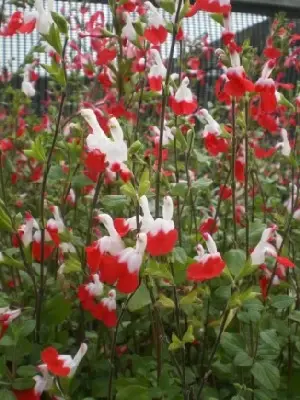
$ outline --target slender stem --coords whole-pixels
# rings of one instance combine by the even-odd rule
[[[3,154],[1,150],[0,151],[0,177],[1,191],[2,199],[4,203],[5,205],[6,203],[6,193],[4,180],[3,169]]]
[[[46,191],[48,176],[51,166],[52,159],[56,143],[58,138],[63,110],[66,97],[66,87],[62,92],[56,126],[55,131],[50,150],[47,157],[46,166],[44,170],[41,192],[40,203],[40,212],[41,234],[41,249],[40,272],[40,285],[37,305],[36,316],[36,340],[39,344],[40,338],[41,318],[43,298],[44,296],[44,266],[45,256],[44,252],[45,238],[45,223],[44,219],[45,207],[45,201]],[[66,83],[67,85],[67,78],[65,60],[65,56],[68,40],[66,37],[65,41],[62,54],[62,65],[65,77]]]
[[[101,187],[103,180],[103,174],[99,174],[94,194],[90,211],[88,226],[88,228],[86,240],[86,245],[89,245],[91,241],[92,235],[93,215],[95,209],[97,204],[98,198],[100,193]]]
[[[176,207],[177,219],[178,237],[179,245],[182,246],[182,231],[181,227],[180,208],[180,198],[178,195],[176,198]],[[175,136],[174,139],[174,143],[173,141],[174,151],[174,159],[175,173],[175,177],[176,183],[179,183],[179,171],[178,166],[177,147],[176,148],[177,141]]]
[[[173,288],[173,295],[175,307],[174,311],[176,324],[176,328],[178,337],[182,338],[182,331],[180,325],[180,309],[178,297],[176,287],[174,283]],[[181,350],[182,366],[182,383],[184,396],[186,396],[186,370],[185,361],[186,357],[185,352],[185,348],[184,346]],[[170,265],[171,269],[171,272],[174,278],[175,275],[174,265],[172,262]]]
[[[246,255],[248,258],[249,254],[249,206],[248,202],[249,190],[249,148],[248,127],[248,103],[246,100],[245,107],[245,171],[244,196],[245,218],[245,233]]]
[[[222,201],[223,193],[231,175],[231,168],[230,168],[226,176],[225,181],[221,190],[220,190],[218,202],[215,215],[214,218],[214,223],[211,228],[211,232],[210,233],[215,229],[217,222],[218,219],[220,214],[221,205]]]
[[[179,20],[180,11],[182,4],[182,0],[179,0],[177,6],[175,18],[173,26],[172,40],[171,45],[169,56],[166,77],[162,97],[162,107],[160,123],[159,153],[158,158],[158,163],[156,175],[156,187],[155,194],[156,192],[155,203],[155,218],[159,217],[160,194],[161,174],[162,165],[163,135],[166,109],[168,97],[168,92],[169,88],[168,87],[171,73],[173,64],[174,53],[176,38],[176,36],[178,29],[177,25]]]
[[[236,150],[236,124],[235,117],[236,119],[235,112],[235,101],[233,98],[232,103],[232,141],[231,162],[231,178],[232,200],[232,208],[233,228],[234,246],[236,246],[237,242],[237,225],[235,213],[236,213],[236,191],[235,172]]]
[[[210,299],[208,296],[207,300],[206,315],[205,319],[204,332],[202,343],[203,343],[201,355],[200,366],[200,371],[199,369],[200,375],[201,377],[202,375],[204,366],[205,354],[206,346],[208,331],[209,314],[210,306]]]
[[[121,313],[120,314],[118,318],[112,341],[110,357],[110,368],[108,386],[108,393],[107,400],[112,400],[113,398],[113,389],[112,385],[113,381],[113,375],[115,368],[115,360],[116,346],[118,331],[128,304],[131,298],[132,298],[136,291],[135,291],[129,295],[126,300],[122,305]]]
[[[222,321],[220,327],[219,333],[213,347],[207,366],[207,372],[205,375],[202,379],[200,385],[197,395],[197,400],[199,400],[205,384],[207,378],[211,372],[210,369],[216,352],[219,346],[221,339],[221,337],[224,331],[229,314],[229,310],[227,310],[227,306],[222,314]]]

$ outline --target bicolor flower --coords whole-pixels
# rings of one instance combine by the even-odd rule
[[[87,344],[82,343],[79,349],[74,358],[69,355],[60,355],[57,350],[53,347],[49,347],[43,350],[41,354],[41,358],[43,362],[47,367],[48,371],[57,376],[63,377],[67,377],[71,378],[75,374],[78,367],[82,359],[86,353],[88,348]]]
[[[8,307],[2,307],[4,308],[0,308],[0,338],[2,338],[9,326],[15,319],[19,317],[21,313],[21,309],[12,310]]]
[[[208,254],[200,244],[197,247],[197,255],[195,258],[196,262],[188,266],[187,271],[187,279],[192,281],[199,282],[212,279],[221,275],[222,272],[225,267],[225,263],[218,251],[216,244],[209,233],[203,233],[203,237],[207,244]]]
[[[141,225],[141,232],[147,233],[147,244],[146,251],[153,256],[158,256],[165,255],[171,252],[174,248],[178,237],[178,233],[174,226],[173,216],[174,210],[174,206],[172,198],[169,196],[164,197],[162,212],[162,218],[158,218],[154,219],[151,215],[147,198],[143,195],[140,199],[140,205],[143,211],[143,217]]]
[[[263,68],[261,76],[255,84],[255,91],[260,94],[261,101],[260,102],[261,111],[267,113],[271,113],[275,111],[277,106],[276,88],[274,80],[270,76],[271,73],[275,66],[274,60],[269,60]]]
[[[204,128],[203,133],[204,143],[207,150],[211,155],[216,156],[220,153],[225,153],[229,150],[229,145],[226,139],[221,136],[221,128],[217,121],[215,121],[211,115],[210,115],[206,109],[201,109],[198,114],[200,117],[200,119],[204,119],[207,123]]]
[[[130,41],[135,41],[137,38],[137,34],[135,29],[133,25],[133,22],[129,13],[125,12],[122,14],[124,15],[125,23],[124,27],[122,29],[121,37]]]
[[[97,306],[97,310],[96,314],[98,319],[103,321],[103,322],[107,327],[111,328],[115,326],[116,326],[117,321],[116,304],[116,291],[112,289],[108,293],[108,297],[103,298],[99,304]]]
[[[167,70],[163,63],[159,52],[155,49],[151,49],[150,53],[153,58],[155,63],[150,67],[150,70],[148,76],[149,84],[150,88],[152,91],[161,92],[163,84],[163,82],[166,77]]]
[[[149,0],[144,3],[148,11],[148,25],[144,32],[144,36],[151,44],[155,45],[160,45],[166,41],[168,32],[165,26],[164,20],[160,14],[154,6]]]
[[[190,8],[186,15],[186,17],[190,17],[195,15],[198,11],[204,11],[212,13],[226,14],[230,13],[231,9],[231,7],[230,0],[196,0],[196,2]]]
[[[144,233],[140,233],[137,235],[137,239],[135,248],[130,247],[123,250],[117,257],[118,261],[119,276],[116,288],[123,293],[132,293],[138,288],[139,284],[139,273],[147,243],[147,235]]]
[[[271,244],[269,242],[272,237],[276,232],[277,228],[276,226],[272,226],[272,227],[265,229],[262,234],[261,238],[259,242],[255,247],[251,254],[251,259],[252,265],[261,265],[265,263],[265,259],[267,255],[274,256],[272,257],[277,257],[277,251],[275,247]]]
[[[26,64],[24,68],[24,73],[22,85],[22,90],[25,95],[29,97],[31,97],[35,96],[35,90],[34,85],[30,79],[31,73],[32,68],[30,64]]]
[[[189,82],[189,81],[188,77],[185,77],[182,81],[174,96],[171,96],[169,99],[170,105],[176,115],[187,115],[191,114],[196,110],[197,106],[197,102],[193,95],[191,90],[188,88]]]
[[[247,92],[255,92],[255,87],[253,82],[248,79],[244,70],[243,66],[234,66],[236,67],[231,67],[227,69],[226,75],[228,80],[225,84],[224,89],[225,93],[233,97],[241,97]]]

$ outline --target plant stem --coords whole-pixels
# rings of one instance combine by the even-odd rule
[[[46,191],[48,176],[51,166],[52,159],[56,143],[58,138],[63,110],[66,97],[66,86],[62,92],[56,126],[55,131],[50,150],[47,157],[46,166],[44,170],[41,192],[40,205],[40,212],[41,234],[41,243],[40,241],[41,249],[40,272],[40,286],[39,290],[37,306],[36,315],[36,329],[35,331],[37,344],[40,342],[40,336],[41,320],[42,306],[44,294],[44,256],[45,234],[45,223],[44,219],[45,207],[45,201]],[[68,38],[66,38],[65,41],[62,54],[62,65],[65,77],[66,83],[67,85],[67,78],[65,60],[65,54],[68,42]]]
[[[88,226],[86,241],[86,245],[89,245],[91,241],[92,235],[93,215],[95,209],[97,204],[98,198],[100,193],[101,187],[103,180],[103,175],[101,172],[98,177],[97,183],[96,185],[94,194],[90,211]]]
[[[202,379],[200,385],[197,395],[197,400],[200,400],[201,397],[200,397],[204,387],[206,381],[211,372],[210,369],[216,352],[220,343],[221,337],[226,325],[227,319],[229,315],[229,310],[227,310],[227,306],[222,314],[222,321],[220,327],[219,333],[213,347],[207,366],[207,371],[205,375]]]
[[[221,205],[222,201],[222,197],[223,193],[231,175],[231,168],[230,168],[226,176],[224,184],[222,190],[220,190],[219,197],[217,205],[216,212],[214,218],[214,223],[212,226],[210,234],[215,229],[217,222],[218,219],[220,214]]]
[[[112,341],[110,357],[110,369],[108,385],[108,393],[107,400],[112,400],[113,398],[113,389],[112,385],[113,381],[113,375],[115,368],[115,360],[116,346],[118,331],[121,323],[128,304],[131,298],[132,298],[136,291],[135,291],[129,295],[126,300],[122,305],[121,313],[120,314],[118,318]]]
[[[249,190],[249,148],[248,127],[248,102],[246,99],[245,108],[245,175],[244,192],[244,196],[245,218],[245,232],[246,256],[248,259],[249,253],[249,206],[248,202]]]
[[[232,209],[233,227],[233,231],[234,245],[236,248],[237,242],[237,224],[235,215],[236,211],[236,191],[235,172],[236,150],[236,131],[235,110],[235,101],[233,98],[232,103],[232,140],[231,161],[231,178],[232,200]]]
[[[155,217],[158,218],[159,216],[160,194],[161,174],[162,165],[163,135],[166,109],[168,97],[168,92],[169,88],[168,87],[171,73],[173,64],[174,53],[176,38],[176,36],[178,29],[177,25],[179,20],[180,11],[182,3],[182,0],[179,0],[177,6],[174,23],[173,26],[172,39],[168,62],[166,77],[165,82],[163,89],[162,100],[162,107],[160,123],[159,153],[158,158],[158,163],[156,175],[156,187],[155,194],[156,192],[155,203]]]

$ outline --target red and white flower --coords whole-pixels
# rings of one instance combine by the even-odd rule
[[[221,137],[221,128],[217,121],[216,122],[206,109],[201,109],[197,115],[202,119],[206,121],[207,123],[205,126],[202,134],[204,139],[204,143],[207,150],[211,155],[215,156],[221,153],[225,153],[228,151],[229,147],[228,141],[225,138]]]
[[[255,247],[250,256],[251,256],[251,261],[252,265],[261,265],[265,263],[266,256],[269,255],[275,257],[277,257],[277,251],[275,247],[270,243],[269,242],[272,237],[276,234],[277,227],[276,226],[272,226],[272,227],[265,229],[262,234],[261,238],[259,242]]]
[[[30,78],[32,69],[32,67],[30,64],[26,64],[24,68],[24,75],[22,85],[22,90],[25,95],[29,97],[31,97],[35,96],[35,91],[34,84],[31,80]]]
[[[136,248],[132,248],[130,247],[123,250],[118,256],[118,262],[119,276],[116,288],[123,293],[132,293],[138,288],[139,284],[139,273],[147,243],[147,235],[144,233],[139,233],[137,236]]]
[[[170,105],[176,115],[187,115],[191,114],[196,110],[197,106],[197,102],[192,93],[192,92],[189,88],[188,89],[189,81],[188,77],[185,77],[182,81],[178,89],[175,94],[175,96],[171,96],[169,102],[170,100]]]
[[[0,308],[0,338],[2,338],[9,326],[15,319],[19,317],[21,313],[21,309],[12,310],[8,307],[2,307],[4,308]]]
[[[260,94],[261,101],[260,102],[261,111],[263,112],[270,113],[275,112],[277,105],[276,88],[274,80],[270,76],[275,66],[274,60],[269,60],[263,68],[261,76],[255,84],[255,91]]]
[[[123,28],[122,29],[121,37],[130,41],[135,41],[137,38],[137,34],[135,29],[133,25],[133,22],[129,13],[125,12],[123,14],[125,20],[125,24]]]
[[[207,244],[208,254],[204,249],[200,243],[197,247],[197,255],[195,258],[196,262],[188,266],[187,273],[187,279],[192,281],[199,282],[212,279],[221,275],[222,272],[225,267],[225,263],[218,251],[216,244],[209,233],[203,233],[203,237]]]
[[[74,358],[69,355],[60,355],[57,350],[53,347],[49,347],[43,350],[41,354],[41,358],[43,362],[47,367],[48,371],[57,376],[64,377],[71,377],[75,374],[78,367],[82,359],[86,353],[88,348],[87,344],[82,343],[77,353]]]
[[[141,232],[147,233],[147,245],[146,250],[150,255],[155,256],[165,255],[171,252],[174,248],[178,237],[178,233],[174,226],[174,221],[172,220],[174,211],[174,206],[172,198],[169,196],[165,196],[164,198],[162,210],[162,218],[157,218],[155,219],[151,216],[148,201],[145,195],[140,198],[140,205],[143,211],[143,216],[141,226]]]
[[[154,60],[154,64],[150,67],[150,70],[148,76],[149,84],[150,88],[152,91],[161,92],[163,86],[163,82],[166,76],[167,71],[166,68],[163,63],[159,52],[155,49],[151,49],[150,53]]]
[[[204,11],[212,13],[226,14],[230,13],[231,9],[231,7],[230,0],[196,0],[195,4],[192,6],[190,8],[186,15],[186,17],[190,17],[194,15],[199,11]]]
[[[154,45],[160,45],[166,41],[168,32],[165,27],[165,23],[161,15],[150,1],[147,1],[144,3],[148,11],[148,25],[144,32],[144,36],[148,41]]]
[[[115,327],[117,322],[116,303],[116,291],[112,289],[108,293],[108,297],[103,298],[99,304],[98,303],[97,312],[98,319],[102,320],[105,325],[110,328]]]

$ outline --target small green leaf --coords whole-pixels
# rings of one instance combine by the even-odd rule
[[[175,307],[174,301],[171,299],[162,294],[160,294],[158,299],[157,302],[165,308],[169,308],[174,309]]]
[[[13,392],[9,390],[3,389],[1,390],[0,391],[0,399],[3,400],[17,400],[17,399]]]
[[[174,261],[177,262],[181,264],[185,264],[187,260],[187,255],[184,249],[180,247],[175,247],[173,251]]]
[[[20,336],[25,337],[27,336],[34,331],[36,325],[36,321],[34,320],[27,320],[23,322],[20,330],[19,333]]]
[[[72,305],[71,301],[65,299],[63,295],[64,294],[58,294],[53,297],[47,302],[45,307],[45,311],[43,314],[46,323],[50,325],[57,325],[62,323],[68,318],[70,314],[72,309]]]
[[[270,363],[266,361],[257,362],[259,361],[255,362],[251,370],[251,372],[255,379],[259,385],[260,386],[269,390],[274,390],[274,391],[279,388],[280,384],[280,374],[278,368]]]
[[[146,275],[157,278],[165,279],[171,282],[173,282],[173,277],[171,273],[168,268],[168,265],[157,261],[154,259],[150,259],[145,270],[144,271],[144,275]]]
[[[15,346],[16,344],[15,340],[10,336],[6,335],[0,340],[0,346],[7,346],[5,347]]]
[[[32,142],[31,149],[25,149],[24,152],[28,157],[31,157],[39,161],[44,162],[46,161],[46,157],[45,148],[43,142],[42,136],[40,134],[33,143]]]
[[[182,339],[183,342],[186,343],[193,343],[195,339],[193,332],[193,327],[194,326],[190,325],[184,335]]]
[[[208,189],[209,187],[213,182],[212,180],[205,178],[199,178],[199,179],[193,182],[192,185],[192,189],[196,191],[205,190],[203,189]]]
[[[123,388],[117,392],[116,399],[117,400],[130,400],[134,399],[145,400],[151,400],[149,393],[149,388],[144,386],[138,385],[132,385]]]
[[[25,366],[20,366],[17,370],[17,374],[22,377],[32,377],[36,375],[37,373],[37,368],[35,366],[31,365],[27,365]]]
[[[139,197],[142,197],[143,195],[147,194],[150,188],[150,182],[149,171],[147,168],[143,173],[140,179],[139,187],[138,192]]]
[[[245,367],[250,366],[253,364],[253,360],[245,351],[241,351],[237,353],[233,361],[233,363],[237,366],[241,366]]]
[[[82,268],[80,260],[75,256],[71,255],[65,263],[64,270],[63,268],[63,273],[66,274],[77,272],[81,272],[82,270]]]
[[[162,9],[166,11],[172,15],[175,13],[175,5],[174,1],[170,0],[161,0],[159,4]]]
[[[184,198],[188,189],[187,183],[185,182],[182,182],[178,183],[172,183],[171,186],[171,195],[174,196],[178,196]]]
[[[142,283],[132,297],[128,303],[128,309],[130,312],[134,312],[139,310],[151,304],[151,300],[149,292],[147,288],[144,283]]]
[[[294,304],[295,300],[291,297],[287,295],[279,295],[275,296],[272,296],[271,302],[271,306],[277,309],[285,309],[289,307],[293,304]]]
[[[81,174],[73,177],[72,182],[72,187],[75,189],[81,189],[86,186],[89,186],[93,184],[93,181],[92,181],[86,176],[82,174]]]
[[[222,26],[224,26],[224,18],[222,14],[221,14],[213,13],[215,14],[210,14],[211,19],[212,19],[216,22]]]
[[[175,351],[179,349],[184,347],[184,343],[177,337],[175,333],[173,333],[172,336],[172,343],[168,346],[169,351]]]
[[[54,23],[53,23],[50,28],[49,33],[45,35],[42,35],[45,41],[51,45],[56,51],[59,55],[62,55],[62,48],[59,31],[58,28],[57,29]]]
[[[197,290],[193,290],[187,295],[181,298],[180,303],[182,305],[187,305],[192,304],[197,301],[198,297],[197,296]]]
[[[234,277],[238,275],[241,272],[245,265],[246,259],[246,255],[244,251],[239,249],[232,249],[224,254],[224,258],[225,262],[231,273]]]
[[[12,385],[13,389],[19,390],[23,390],[30,389],[34,386],[34,380],[31,378],[18,378],[14,380]]]
[[[300,323],[300,311],[295,310],[290,313],[288,318],[293,321]]]
[[[123,185],[122,185],[120,189],[121,193],[131,198],[136,198],[136,193],[135,189],[132,184],[133,183],[129,182]]]
[[[58,28],[60,32],[66,35],[68,34],[68,24],[65,18],[61,15],[55,12],[51,12],[51,15]]]

